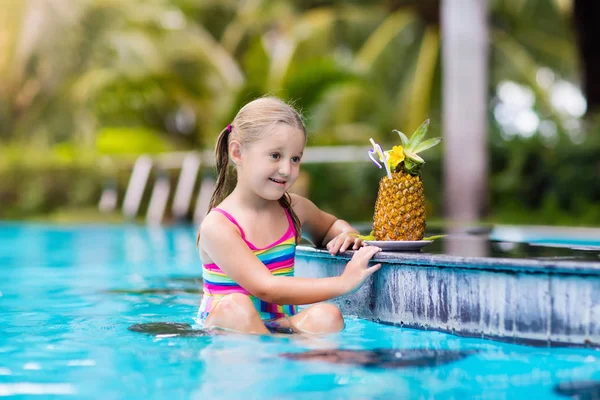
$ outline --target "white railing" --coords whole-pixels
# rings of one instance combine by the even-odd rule
[[[214,167],[214,153],[210,151],[192,151],[165,153],[153,156],[145,155],[138,156],[132,167],[128,165],[123,168],[131,168],[131,172],[123,200],[122,209],[123,215],[130,220],[136,218],[139,214],[143,196],[151,177],[154,177],[150,199],[145,219],[148,224],[156,225],[163,223],[171,193],[171,181],[169,177],[169,170],[179,170],[178,177],[171,208],[171,214],[176,221],[185,219],[190,209],[198,177],[203,167]],[[362,162],[369,161],[367,154],[368,148],[355,146],[338,146],[334,147],[306,147],[302,164],[319,163]],[[215,182],[212,177],[201,176],[193,216],[193,223],[199,224],[206,213]],[[118,185],[107,185],[103,191],[98,206],[102,212],[114,212],[118,206]],[[104,158],[101,163],[105,166],[109,166],[114,169],[115,161],[109,158]]]

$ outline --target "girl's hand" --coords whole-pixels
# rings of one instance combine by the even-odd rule
[[[360,239],[356,233],[342,233],[332,239],[326,246],[326,247],[331,255],[336,255],[338,252],[341,253],[351,248],[354,250],[356,250],[365,245],[362,239]]]
[[[371,275],[381,268],[381,264],[377,264],[371,267],[368,266],[370,259],[382,249],[375,246],[366,246],[359,249],[348,263],[341,277],[341,278],[347,282],[348,286],[348,294],[358,289],[364,282]]]

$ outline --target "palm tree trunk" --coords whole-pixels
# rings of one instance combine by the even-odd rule
[[[488,15],[487,0],[443,0],[441,5],[443,84],[444,178],[445,215],[452,221],[468,223],[476,220],[482,216],[487,200],[487,171],[488,167],[487,142],[488,76]]]
[[[600,76],[597,71],[600,71],[600,49],[597,43],[600,33],[600,2],[597,0],[574,0],[574,25],[577,36],[579,52],[581,60],[582,75],[584,84],[584,91],[588,105],[588,114],[596,111],[600,111]]]

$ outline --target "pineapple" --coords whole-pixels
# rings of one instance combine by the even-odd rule
[[[417,154],[436,145],[440,142],[442,138],[434,138],[423,141],[429,126],[429,120],[426,120],[413,134],[409,140],[402,132],[396,131],[400,137],[402,146],[394,146],[392,150],[381,153],[381,149],[378,144],[375,151],[380,156],[380,160],[385,163],[388,175],[381,179],[375,207],[372,236],[379,240],[393,241],[404,240],[422,240],[424,236],[426,223],[425,200],[420,170],[425,161]]]

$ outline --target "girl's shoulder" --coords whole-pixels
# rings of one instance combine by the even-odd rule
[[[241,234],[240,230],[237,224],[225,210],[218,209],[212,209],[204,218],[199,228],[200,238],[204,235],[208,235],[212,236],[216,235],[223,236],[221,235],[227,236],[231,234]]]
[[[307,202],[311,202],[308,199],[300,195],[293,193],[289,193],[291,201],[291,205],[294,207],[301,207],[305,206]]]
[[[290,193],[291,206],[296,214],[299,218],[302,222],[303,221],[303,217],[307,206],[307,202],[311,202],[309,200],[302,196],[296,194]]]
[[[321,211],[312,201],[302,196],[295,194],[290,193],[291,201],[291,205],[294,211],[302,224],[308,220],[317,216]]]
[[[241,238],[242,234],[238,227],[232,223],[228,222],[228,218],[219,211],[211,210],[204,218],[198,230],[198,248],[201,260],[203,264],[214,263],[208,254],[209,250],[220,252],[227,250],[231,243]]]

